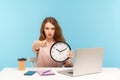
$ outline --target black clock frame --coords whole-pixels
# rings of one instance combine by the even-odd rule
[[[70,51],[71,49],[70,45],[66,42],[61,41],[57,41],[59,42],[56,42],[51,46],[50,51],[50,55],[53,60],[57,62],[61,63],[65,62],[68,58],[63,61],[59,61],[55,60],[52,56],[51,51],[54,45],[56,45],[58,43],[62,43],[66,44],[69,48]]]

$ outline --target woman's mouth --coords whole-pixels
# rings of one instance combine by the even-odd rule
[[[49,37],[53,35],[52,34],[48,34]]]

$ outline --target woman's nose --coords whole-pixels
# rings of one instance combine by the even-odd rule
[[[52,32],[52,29],[49,29],[49,32]]]

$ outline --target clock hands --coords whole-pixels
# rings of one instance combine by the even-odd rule
[[[58,49],[55,49],[59,52],[62,52]]]
[[[65,51],[67,48],[66,48],[62,50],[61,51],[61,52]]]
[[[66,48],[62,50],[56,49],[56,50],[61,53],[62,52],[66,50],[68,48]]]

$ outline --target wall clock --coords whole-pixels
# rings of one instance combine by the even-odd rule
[[[58,62],[63,62],[68,59],[69,55],[69,50],[71,50],[71,49],[68,43],[60,41],[55,43],[51,46],[50,51],[50,55],[52,58],[54,60]]]

